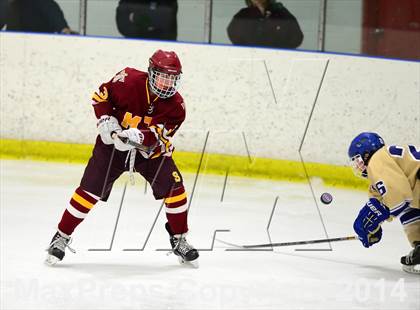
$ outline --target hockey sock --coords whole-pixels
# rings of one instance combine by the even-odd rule
[[[165,207],[166,215],[167,219],[172,232],[175,234],[182,234],[188,232],[188,227],[187,220],[188,210],[187,199],[184,187],[182,186],[171,190],[169,194],[165,199],[166,209]]]
[[[403,226],[404,230],[409,242],[411,243],[414,248],[414,242],[420,240],[420,209],[410,208],[406,208],[400,217],[400,220]]]
[[[57,228],[62,232],[68,235],[71,235],[76,227],[81,223],[98,200],[98,197],[83,190],[79,186],[76,190],[71,199],[69,204],[63,214],[60,222]]]

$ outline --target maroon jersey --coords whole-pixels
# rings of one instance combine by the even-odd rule
[[[148,154],[141,153],[148,158],[154,158],[161,155],[166,156],[171,156],[174,148],[172,144],[171,139],[184,120],[186,112],[182,96],[178,93],[171,97],[166,99],[161,99],[151,92],[148,85],[148,73],[131,68],[126,68],[117,74],[108,82],[103,84],[99,87],[99,91],[94,93],[92,99],[96,117],[99,118],[103,115],[111,115],[117,118],[123,129],[132,128],[137,128],[143,132],[144,136],[144,140],[143,144],[147,146],[156,145],[152,153]]]

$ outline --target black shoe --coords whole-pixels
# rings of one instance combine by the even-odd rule
[[[55,265],[55,264],[63,259],[65,255],[65,250],[66,246],[71,252],[75,253],[75,250],[68,246],[72,241],[71,237],[59,231],[57,231],[55,235],[53,237],[48,248],[47,249],[48,254],[46,259],[45,262],[47,265]]]
[[[178,256],[180,263],[190,262],[195,266],[193,267],[198,267],[198,263],[197,258],[198,260],[199,255],[198,251],[191,245],[187,242],[184,234],[173,234],[170,228],[168,223],[166,222],[165,227],[168,232],[170,236],[170,243],[174,254]]]
[[[414,241],[414,248],[408,255],[401,257],[401,259],[402,269],[407,272],[412,273],[420,273],[420,241],[416,241],[415,243]]]

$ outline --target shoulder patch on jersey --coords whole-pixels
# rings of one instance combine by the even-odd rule
[[[125,71],[125,69],[116,74],[112,80],[113,83],[119,82],[123,82],[122,83],[125,81],[125,77],[129,76],[128,75]]]

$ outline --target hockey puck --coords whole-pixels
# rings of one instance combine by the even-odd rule
[[[329,193],[323,193],[320,198],[321,202],[327,205],[331,203],[333,199],[332,195]]]

